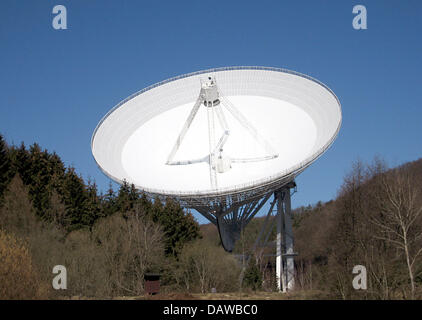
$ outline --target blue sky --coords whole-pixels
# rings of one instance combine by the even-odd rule
[[[420,77],[422,69],[422,1],[360,1],[313,0],[301,1],[145,1],[67,0],[43,1],[1,0],[0,5],[0,131],[10,144],[38,142],[41,146],[59,154],[66,164],[74,166],[83,177],[94,179],[103,191],[110,182],[98,169],[91,155],[90,140],[94,128],[103,115],[122,99],[151,84],[181,74],[214,67],[245,65],[282,67],[311,75],[328,85],[339,97],[343,110],[343,125],[338,138],[329,151],[297,178],[298,191],[293,198],[293,207],[334,198],[345,174],[357,158],[370,162],[375,155],[382,156],[393,166],[422,157],[422,81]],[[52,29],[52,8],[59,4],[67,6],[68,30]],[[368,30],[354,30],[352,7],[358,4],[366,5],[368,17]]]

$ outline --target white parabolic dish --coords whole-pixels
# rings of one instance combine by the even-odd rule
[[[201,71],[173,78],[143,89],[123,101],[106,114],[95,130],[91,143],[93,156],[104,173],[119,183],[125,181],[148,193],[182,198],[215,197],[252,192],[260,190],[270,191],[281,184],[292,180],[323,153],[331,145],[338,134],[342,119],[340,103],[336,96],[327,86],[308,76],[284,69],[261,67],[228,67]],[[210,181],[209,163],[202,162],[185,165],[167,165],[167,158],[200,92],[201,80],[214,76],[220,90],[278,153],[278,157],[265,161],[238,163],[232,163],[231,169],[223,173],[218,173],[218,185],[213,186]],[[175,156],[175,160],[200,158],[210,154],[208,142],[209,137],[206,107],[202,104]],[[262,148],[234,117],[226,111],[225,116],[231,132],[224,147],[225,154],[244,158],[257,156],[263,152]],[[217,136],[223,128],[216,126]]]

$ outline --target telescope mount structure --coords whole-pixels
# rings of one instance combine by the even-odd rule
[[[263,248],[268,245],[275,245],[277,283],[281,292],[294,289],[294,244],[292,230],[291,195],[296,189],[295,178],[322,155],[333,143],[339,132],[342,120],[341,105],[333,91],[321,82],[307,75],[281,68],[250,66],[236,66],[203,70],[174,77],[152,85],[137,92],[120,102],[103,117],[94,132],[91,141],[92,153],[97,164],[106,175],[118,183],[126,181],[152,198],[173,198],[185,207],[195,209],[217,227],[225,251],[233,252],[237,240],[241,237],[242,231],[259,212],[267,212],[261,229],[252,249],[257,255],[264,254]],[[271,240],[276,228],[276,241]]]
[[[222,94],[217,85],[216,79],[210,76],[206,79],[201,79],[201,89],[198,97],[167,159],[167,165],[188,165],[200,162],[205,162],[209,164],[210,182],[212,188],[218,188],[218,176],[230,170],[232,163],[256,162],[270,160],[278,157],[279,155],[265,138],[261,136],[258,131],[229,99]],[[294,288],[294,258],[293,245],[294,241],[292,229],[291,204],[291,189],[295,190],[296,186],[294,180],[287,183],[268,187],[261,190],[253,195],[249,195],[242,200],[238,195],[229,194],[222,197],[206,198],[199,202],[197,198],[181,201],[187,206],[196,210],[217,226],[221,242],[226,251],[232,252],[236,242],[240,237],[242,231],[255,216],[273,196],[265,222],[251,251],[255,252],[268,244],[269,237],[271,233],[271,224],[268,219],[273,215],[274,207],[276,212],[275,219],[277,228],[276,249],[276,276],[279,290],[285,292]],[[174,161],[174,159],[200,107],[207,108],[209,154],[199,158]],[[237,120],[256,142],[260,144],[266,153],[247,158],[228,155],[224,152],[224,145],[230,137],[230,129],[225,117],[224,111],[228,112]],[[222,129],[222,135],[217,138],[215,119],[217,119]]]

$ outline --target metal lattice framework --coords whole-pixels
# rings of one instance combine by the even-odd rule
[[[207,81],[201,81],[201,90],[198,97],[185,122],[167,159],[166,165],[189,165],[201,162],[207,162],[209,166],[210,178],[210,184],[213,189],[218,189],[218,173],[223,173],[227,171],[231,168],[231,163],[237,163],[254,162],[270,160],[278,157],[278,154],[265,138],[260,135],[257,130],[247,119],[230,101],[228,97],[223,96],[214,78],[209,77]],[[201,105],[205,106],[207,110],[209,147],[209,154],[200,158],[174,161],[174,158],[195,118]],[[222,104],[251,136],[255,140],[262,146],[266,154],[262,156],[248,157],[229,157],[224,154],[224,146],[229,138],[230,134],[229,126],[223,111]],[[216,129],[215,120],[216,116],[223,131],[216,144]]]

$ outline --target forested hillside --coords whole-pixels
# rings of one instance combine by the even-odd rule
[[[227,276],[238,270],[234,260],[214,244],[201,244],[199,226],[190,212],[184,210],[175,202],[170,199],[163,201],[157,199],[151,200],[128,184],[123,184],[116,193],[111,187],[105,194],[99,194],[94,181],[85,182],[75,169],[64,165],[59,156],[42,149],[36,144],[26,148],[23,144],[18,147],[8,145],[0,135],[0,261],[0,298],[30,298],[69,295],[108,297],[123,295],[138,295],[143,293],[143,275],[148,272],[160,272],[163,276],[162,283],[164,290],[193,290],[209,291],[211,286],[225,290],[238,280],[227,281],[226,276],[199,278],[202,271],[190,263],[197,254],[199,262],[219,256],[218,263],[230,269]],[[52,269],[55,265],[64,265],[68,269],[69,289],[64,292],[56,292],[51,289]],[[21,282],[20,286],[10,284]],[[218,268],[210,264],[209,268]],[[26,273],[26,279],[21,273]]]
[[[422,298],[422,159],[391,169],[381,160],[375,159],[372,164],[355,163],[350,173],[346,176],[335,200],[301,212],[296,215],[296,248],[300,254],[297,260],[298,282],[301,288],[326,290],[334,293],[340,298],[401,299]],[[355,265],[362,265],[367,268],[368,282],[368,290],[356,290],[350,285],[354,276],[351,271]]]
[[[161,273],[162,292],[208,293],[213,287],[219,292],[238,292],[243,290],[276,291],[275,274],[275,258],[268,256],[275,248],[263,248],[251,253],[251,248],[263,222],[263,218],[256,218],[248,226],[237,243],[234,254],[224,253],[215,226],[209,225],[199,226],[190,213],[171,200],[150,199],[126,183],[116,192],[111,188],[104,194],[99,193],[94,181],[84,181],[74,168],[65,166],[58,155],[44,150],[36,144],[29,146],[8,146],[0,135],[0,262],[0,298],[53,298],[74,296],[104,298],[120,296],[138,296],[144,293],[143,275],[148,272]],[[422,159],[391,169],[381,160],[376,159],[370,164],[356,162],[340,188],[337,197],[331,201],[293,210],[296,259],[296,292],[304,292],[304,297],[346,299],[399,299],[422,298]],[[68,289],[63,291],[52,290],[52,270],[55,265],[66,265],[68,276]],[[357,291],[352,288],[353,268],[356,264],[367,267],[368,289]],[[241,272],[242,256],[251,256],[245,272]]]
[[[390,170],[382,160],[376,159],[370,165],[357,161],[350,173],[346,175],[335,199],[329,202],[297,208],[293,212],[296,259],[296,290],[315,292],[318,297],[342,299],[406,299],[422,297],[422,158]],[[236,247],[236,253],[255,254],[252,263],[256,268],[248,267],[249,277],[264,289],[274,290],[275,258],[264,256],[275,251],[274,246],[267,248],[260,248],[254,253],[248,251],[253,245],[264,219],[256,217],[246,229]],[[352,271],[357,264],[367,267],[368,289],[358,291],[353,289],[352,283],[354,276]],[[216,228],[211,225],[201,226],[205,237],[212,239],[218,237]],[[270,242],[275,239],[275,231]]]
[[[95,182],[89,181],[85,183],[81,176],[77,175],[75,169],[71,167],[66,168],[58,155],[41,149],[36,143],[27,149],[22,143],[20,147],[8,147],[0,135],[0,161],[1,165],[0,188],[0,201],[4,202],[4,194],[8,186],[14,179],[22,182],[27,191],[36,216],[42,221],[54,223],[57,227],[68,232],[85,228],[91,229],[94,224],[98,219],[110,216],[116,213],[125,213],[135,209],[140,210],[153,221],[160,224],[167,236],[166,241],[166,254],[176,254],[185,242],[197,238],[199,234],[199,227],[191,214],[185,211],[176,203],[170,200],[166,201],[164,205],[159,199],[151,201],[133,187],[126,183],[122,185],[116,194],[111,187],[106,194],[99,194]]]

